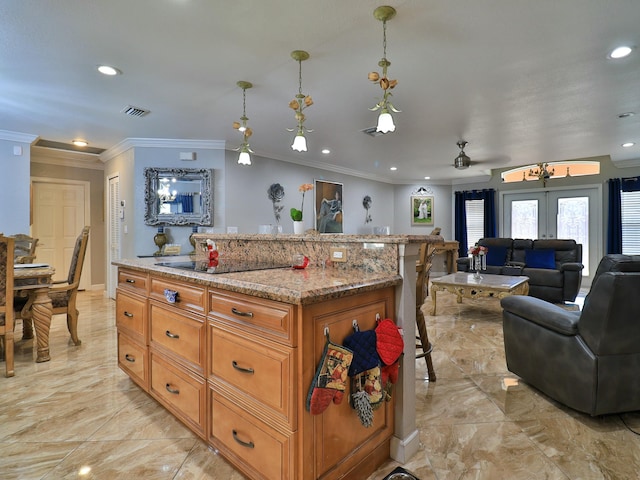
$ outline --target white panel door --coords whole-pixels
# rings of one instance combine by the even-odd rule
[[[536,191],[520,193],[504,193],[503,198],[503,236],[515,238],[548,238],[574,239],[583,246],[583,279],[585,285],[589,285],[596,266],[602,253],[601,224],[601,193],[599,188],[588,188]]]
[[[86,187],[82,184],[53,183],[45,181],[33,181],[33,217],[32,236],[39,239],[37,250],[37,261],[51,265],[57,270],[53,280],[67,280],[76,240],[85,225],[86,210]],[[90,289],[90,266],[90,257],[86,256],[80,284],[80,289]]]

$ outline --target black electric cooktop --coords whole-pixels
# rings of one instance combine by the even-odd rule
[[[174,268],[182,270],[216,274],[243,272],[261,270],[284,268],[290,268],[291,264],[286,264],[270,262],[244,262],[234,261],[226,262],[220,258],[216,267],[210,267],[208,261],[172,261],[155,263],[159,266]]]

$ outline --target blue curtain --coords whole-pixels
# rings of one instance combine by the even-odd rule
[[[459,257],[467,256],[468,249],[467,240],[466,213],[465,200],[484,200],[484,238],[497,237],[497,225],[496,216],[497,218],[495,199],[495,189],[484,189],[478,190],[455,192],[455,203],[454,207],[455,213],[455,238],[459,243]]]
[[[607,245],[607,253],[622,253],[622,226],[621,203],[621,192],[640,191],[640,179],[636,177],[630,177],[628,178],[613,178],[608,180],[609,189],[608,194],[608,204]]]

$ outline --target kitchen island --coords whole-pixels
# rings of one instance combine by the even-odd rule
[[[392,318],[404,331],[405,340],[415,337],[415,264],[420,243],[441,241],[441,237],[415,236],[357,236],[343,235],[315,236],[198,234],[194,266],[207,259],[206,240],[213,240],[224,262],[290,262],[293,254],[306,254],[312,263],[305,269],[280,268],[224,273],[175,268],[169,263],[187,259],[148,258],[113,262],[119,267],[116,315],[119,365],[134,381],[251,479],[302,479],[365,478],[390,456],[404,463],[418,448],[418,439],[415,424],[415,346],[413,340],[405,341],[405,360],[391,400],[374,411],[373,426],[364,427],[345,396],[343,403],[330,405],[321,415],[311,415],[306,409],[307,394],[324,350],[327,333],[332,341],[340,344],[356,323],[361,331],[375,328],[377,318]]]

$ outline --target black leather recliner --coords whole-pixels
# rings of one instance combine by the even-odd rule
[[[637,303],[640,299],[640,255],[607,255],[600,262],[589,293],[585,299],[582,311],[572,312],[538,298],[525,296],[511,296],[502,299],[504,341],[507,366],[509,370],[556,401],[592,416],[640,410],[640,317]]]

